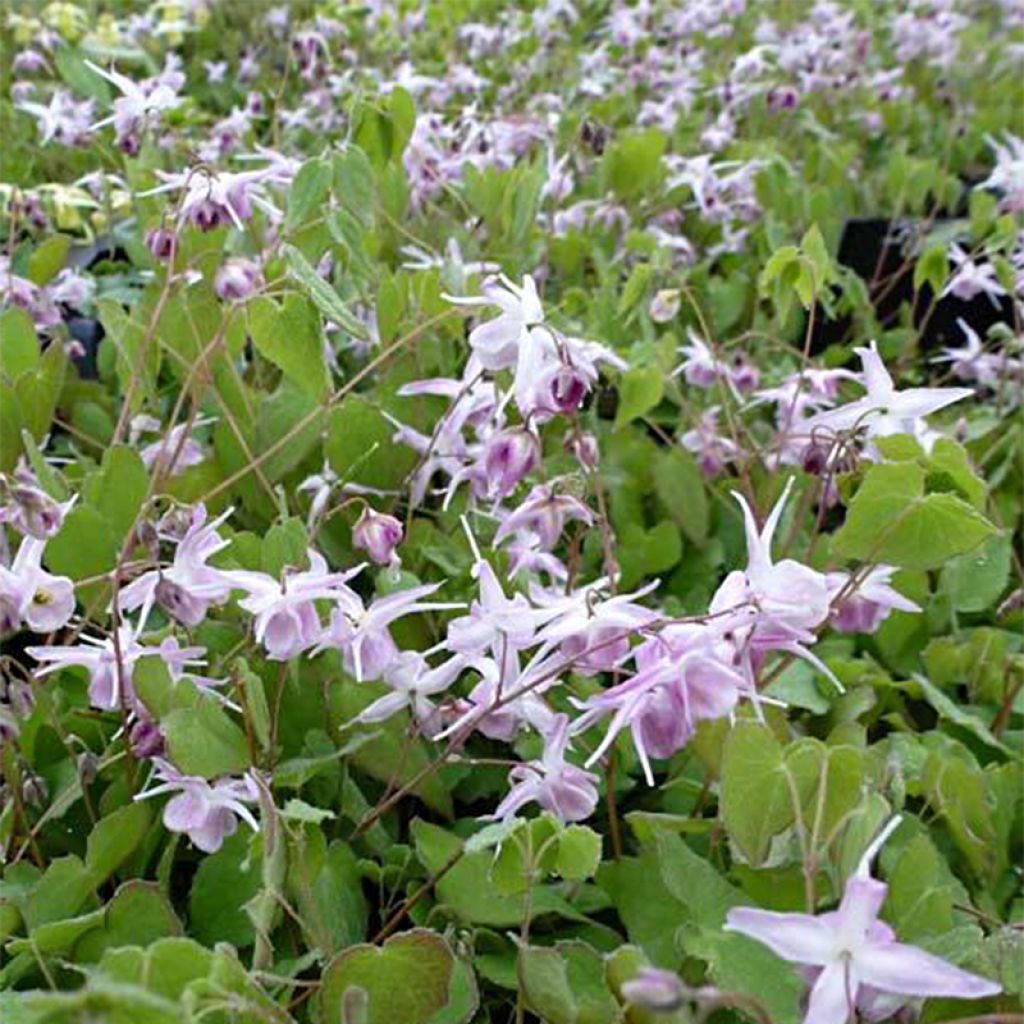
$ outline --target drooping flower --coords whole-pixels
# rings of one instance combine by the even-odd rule
[[[867,849],[855,872],[848,878],[838,910],[823,914],[783,913],[738,906],[728,912],[725,930],[738,932],[766,945],[782,959],[812,967],[815,974],[804,1024],[846,1024],[860,1002],[881,992],[907,998],[933,997],[980,998],[1000,993],[1000,984],[963,970],[912,945],[898,942],[893,929],[878,917],[889,887],[870,875],[871,860],[902,819],[896,817]]]
[[[460,608],[465,605],[451,602],[429,602],[422,599],[436,592],[443,584],[437,583],[412,587],[376,598],[366,605],[356,593],[347,587],[338,593],[336,606],[332,611],[329,625],[320,638],[314,653],[329,648],[341,650],[346,670],[358,681],[373,681],[380,678],[398,658],[400,653],[388,629],[392,623],[407,615],[430,611]],[[346,578],[355,574],[351,571]]]
[[[954,242],[949,248],[949,256],[956,266],[956,270],[940,293],[940,298],[951,295],[967,303],[980,294],[985,294],[993,305],[998,309],[1000,299],[1007,294],[998,279],[995,268],[991,263],[977,263]]]
[[[880,565],[874,567],[838,605],[832,614],[831,623],[838,632],[871,634],[875,632],[893,610],[915,613],[919,613],[923,610],[914,602],[905,597],[891,586],[890,579],[897,570],[894,566]],[[833,572],[826,575],[830,596],[833,601],[846,589],[851,579],[851,574],[843,572]]]
[[[137,795],[136,800],[173,793],[163,812],[163,824],[171,831],[186,834],[199,849],[206,853],[214,853],[220,849],[225,839],[236,832],[239,817],[255,831],[259,831],[259,824],[246,805],[258,801],[258,788],[250,774],[238,779],[227,777],[211,782],[199,776],[184,775],[163,758],[154,758],[155,774],[158,784]]]
[[[542,758],[512,767],[509,777],[513,785],[493,814],[484,817],[491,820],[507,820],[515,816],[518,810],[533,801],[564,823],[586,820],[592,814],[598,801],[597,776],[568,762],[565,755],[569,742],[569,719],[567,715],[558,715],[550,732],[546,737]]]
[[[316,604],[318,600],[358,600],[358,596],[346,585],[347,581],[360,572],[362,566],[340,573],[330,573],[325,558],[313,549],[308,549],[309,570],[286,569],[280,581],[264,573],[245,570],[233,570],[226,573],[232,587],[247,591],[248,596],[238,602],[240,607],[254,616],[254,636],[257,642],[263,644],[272,660],[285,661],[299,656],[320,641],[324,630]]]
[[[401,522],[393,516],[376,512],[367,504],[352,530],[352,546],[366,551],[372,561],[379,565],[393,565],[397,559],[395,550],[402,540],[404,532]]]
[[[177,545],[172,564],[165,568],[145,573],[120,590],[119,605],[123,612],[143,608],[139,621],[144,623],[153,604],[159,604],[176,620],[188,626],[196,626],[204,619],[210,607],[222,604],[229,596],[234,585],[229,574],[206,564],[210,558],[231,543],[217,534],[217,529],[234,511],[230,509],[208,524],[205,505],[199,503],[193,510],[189,527]]]
[[[392,691],[374,701],[360,712],[356,721],[369,723],[387,720],[404,708],[409,708],[414,720],[421,726],[428,737],[440,731],[440,719],[438,709],[430,698],[447,690],[466,666],[466,659],[457,654],[433,669],[422,654],[416,651],[399,652],[384,671],[383,678]]]
[[[568,493],[558,490],[554,484],[541,484],[534,487],[518,507],[504,517],[494,536],[495,547],[516,533],[527,532],[536,536],[543,551],[551,551],[556,545],[561,536],[567,520],[575,520],[590,526],[594,521],[592,513],[579,499]]]
[[[117,87],[123,95],[114,100],[112,115],[92,125],[93,131],[113,122],[119,145],[131,155],[135,155],[138,151],[141,136],[146,129],[157,124],[165,112],[174,109],[182,102],[177,90],[184,84],[184,77],[179,71],[170,75],[165,73],[137,83],[114,70],[107,71],[86,59],[87,66]]]

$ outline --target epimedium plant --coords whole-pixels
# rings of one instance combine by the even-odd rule
[[[0,293],[0,768],[0,1011],[15,1024],[234,1022],[317,1024],[695,1024],[1018,1019],[1024,987],[1021,878],[1022,618],[1020,535],[1024,163],[1014,78],[1024,28],[1018,3],[637,3],[201,3],[25,4],[5,14]]]

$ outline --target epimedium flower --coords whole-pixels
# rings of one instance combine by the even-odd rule
[[[871,859],[902,820],[896,816],[867,849],[854,873],[848,878],[838,909],[824,914],[783,913],[738,906],[728,911],[725,930],[739,932],[765,945],[783,959],[815,969],[804,1024],[847,1024],[859,1003],[884,993],[906,998],[949,997],[968,999],[997,995],[1002,989],[997,983],[961,969],[921,949],[898,941],[892,928],[878,918],[889,887],[870,875]]]
[[[383,679],[392,691],[374,701],[360,712],[355,721],[366,723],[385,721],[406,708],[429,737],[440,730],[440,711],[430,698],[446,691],[466,667],[467,659],[460,655],[455,655],[433,669],[422,654],[416,651],[400,651],[383,672]]]
[[[336,605],[332,611],[328,628],[324,631],[313,653],[332,647],[341,651],[346,670],[358,681],[372,681],[381,677],[400,655],[388,627],[394,622],[407,615],[428,611],[462,608],[463,604],[448,602],[430,602],[421,600],[436,592],[443,584],[437,583],[415,586],[376,598],[367,605],[350,587],[338,592]],[[355,574],[350,571],[345,578]],[[362,565],[355,572],[361,571]]]
[[[372,561],[379,565],[394,565],[397,561],[396,548],[402,541],[404,532],[401,522],[393,516],[377,512],[367,505],[352,529],[352,546],[366,551]]]
[[[0,565],[0,633],[16,629],[23,623],[37,633],[51,632],[64,626],[73,614],[75,606],[74,584],[68,577],[51,574],[42,567],[42,557],[47,541],[30,535],[25,535],[9,567]]]
[[[214,277],[214,290],[218,297],[225,301],[240,302],[251,297],[264,287],[265,283],[262,269],[259,264],[251,260],[239,257],[227,260],[217,271]]]
[[[132,674],[135,663],[144,656],[158,656],[168,668],[172,682],[182,678],[190,667],[203,664],[201,657],[206,651],[201,647],[181,647],[174,636],[166,637],[158,646],[146,646],[139,642],[137,631],[129,625],[121,625],[118,630],[116,645],[113,637],[95,638],[83,633],[78,644],[28,647],[25,651],[44,666],[36,670],[35,677],[40,678],[69,667],[83,667],[89,675],[88,693],[91,705],[102,710],[136,709],[137,701],[133,686]]]
[[[125,612],[141,608],[140,622],[144,623],[153,604],[158,604],[176,620],[188,626],[196,626],[205,618],[210,607],[223,604],[230,595],[233,585],[232,579],[227,573],[208,565],[208,560],[231,543],[217,533],[218,527],[228,519],[234,509],[229,509],[212,522],[207,523],[207,512],[204,504],[198,504],[192,511],[189,527],[177,544],[172,565],[145,573],[120,590],[118,607]]]
[[[155,756],[154,761],[156,785],[135,796],[136,801],[160,795],[174,794],[164,808],[163,823],[170,831],[186,834],[196,847],[206,853],[214,853],[220,849],[225,839],[236,832],[239,818],[257,832],[260,826],[247,805],[258,801],[258,789],[251,773],[239,779],[227,777],[211,782],[202,777],[182,774],[166,760]]]
[[[579,521],[590,527],[594,522],[593,514],[579,499],[557,487],[557,482],[536,485],[520,504],[503,518],[494,536],[494,545],[498,546],[515,533],[526,532],[536,535],[542,550],[550,551],[555,547],[563,532],[567,521]]]
[[[244,230],[244,223],[253,217],[253,207],[260,207],[273,221],[280,217],[280,212],[267,200],[263,184],[265,175],[263,171],[215,172],[202,168],[194,168],[184,172],[176,173],[156,172],[165,184],[140,195],[153,195],[168,191],[184,191],[179,206],[178,222],[190,221],[202,231],[209,231],[222,226],[233,225],[240,230]]]
[[[509,820],[524,806],[534,802],[564,823],[582,821],[592,814],[598,802],[598,776],[568,762],[565,756],[569,743],[569,716],[564,714],[556,716],[550,732],[545,736],[542,758],[513,767],[508,775],[512,785],[509,792],[491,815],[484,816],[484,820]]]
[[[897,389],[877,350],[876,344],[872,342],[869,348],[855,348],[861,360],[863,369],[862,380],[867,392],[864,397],[839,407],[821,412],[805,422],[804,427],[810,433],[824,429],[835,431],[863,428],[869,438],[902,433],[918,434],[918,425],[923,418],[948,406],[971,396],[974,392],[969,388],[921,388]]]
[[[827,574],[826,580],[833,603],[844,594],[831,615],[831,624],[838,632],[871,634],[875,632],[893,610],[915,613],[919,613],[923,610],[914,602],[905,597],[891,586],[891,577],[897,570],[894,566],[880,565],[874,567],[862,578],[849,593],[845,593],[853,575],[845,572],[832,572]]]
[[[358,601],[358,596],[345,584],[362,570],[362,565],[341,573],[330,572],[326,560],[311,547],[307,552],[310,567],[306,570],[286,569],[280,581],[264,573],[247,570],[231,570],[224,574],[233,589],[245,590],[248,596],[238,602],[239,606],[253,616],[254,639],[263,644],[271,660],[286,661],[299,656],[320,641],[324,630],[316,602],[343,598]]]
[[[114,70],[107,71],[87,59],[86,65],[119,89],[122,95],[113,102],[113,114],[91,126],[93,131],[112,123],[120,146],[132,156],[138,152],[141,136],[146,129],[158,123],[164,113],[177,107],[182,101],[177,91],[184,83],[184,76],[180,73],[162,74],[138,83]]]

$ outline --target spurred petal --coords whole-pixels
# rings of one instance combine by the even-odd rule
[[[737,907],[729,911],[724,930],[738,932],[766,945],[779,956],[788,961],[823,967],[830,962],[835,944],[833,931],[820,920],[810,915],[767,911],[746,907]]]
[[[873,405],[887,405],[894,391],[894,385],[874,342],[867,348],[859,347],[854,350],[861,358],[865,383],[870,398]]]
[[[839,941],[843,947],[853,950],[860,949],[869,928],[877,918],[880,909],[885,900],[888,889],[886,884],[870,877],[854,875],[848,879],[840,905],[837,912],[837,929],[839,933]]]
[[[964,998],[977,998],[995,995],[1002,990],[998,983],[963,970],[938,957],[912,946],[900,943],[887,943],[869,946],[856,955],[856,966],[859,980],[883,991],[918,997],[945,996]]]

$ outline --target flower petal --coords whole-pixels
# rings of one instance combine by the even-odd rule
[[[858,977],[864,983],[888,992],[920,997],[935,996],[947,996],[963,998],[977,998],[999,994],[1002,988],[998,983],[963,970],[938,957],[913,946],[900,943],[888,943],[868,946],[857,953],[856,961]]]
[[[738,932],[766,945],[777,955],[788,961],[823,967],[831,961],[834,944],[834,932],[819,919],[807,914],[771,912],[747,907],[739,907],[729,910],[724,930]]]

